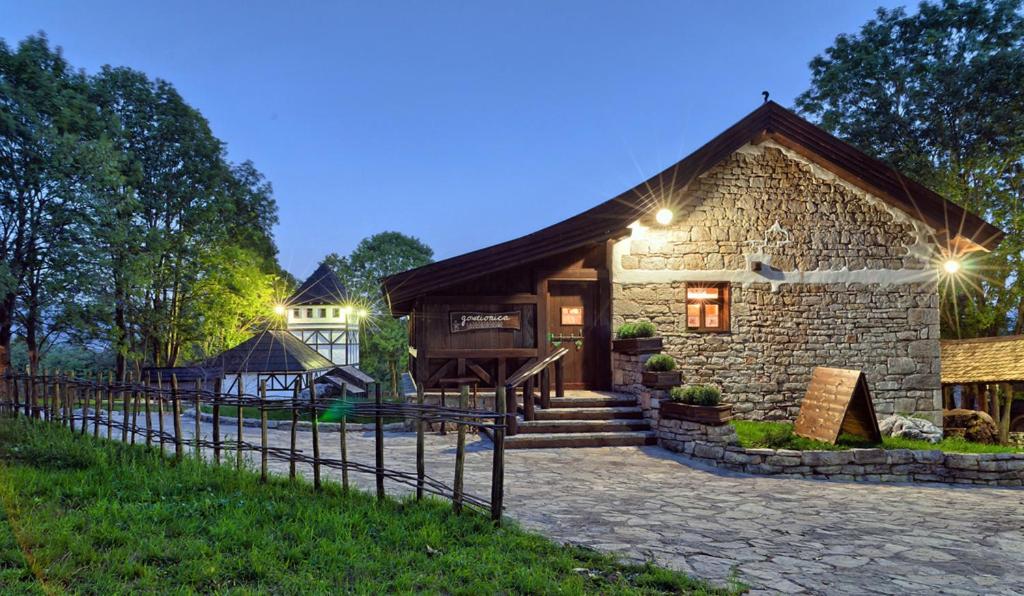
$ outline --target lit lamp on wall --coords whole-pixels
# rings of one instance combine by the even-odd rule
[[[954,275],[958,273],[961,269],[962,265],[958,259],[952,257],[948,257],[943,263],[943,268],[946,273],[950,275]]]
[[[286,310],[285,306],[281,304],[278,304],[273,307],[274,314],[278,316],[282,316],[285,314]]]
[[[656,222],[661,225],[666,226],[672,222],[673,218],[673,213],[671,209],[665,208],[661,208],[656,212],[655,217]]]

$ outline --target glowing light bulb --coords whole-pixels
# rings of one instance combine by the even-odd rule
[[[961,264],[960,261],[951,258],[946,260],[943,264],[944,270],[949,274],[955,274],[959,272],[961,268]]]
[[[655,220],[661,225],[666,225],[670,224],[673,218],[673,213],[670,209],[666,208],[662,208],[657,211],[655,216]]]
[[[274,313],[279,316],[284,315],[286,310],[284,306],[280,304],[274,306]]]
[[[366,317],[368,313],[366,309],[359,309],[357,313],[357,316],[361,318],[365,318]]]

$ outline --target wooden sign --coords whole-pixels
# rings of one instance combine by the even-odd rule
[[[881,436],[866,379],[862,371],[822,367],[816,367],[814,371],[794,427],[794,434],[805,437],[834,444],[842,433],[863,437],[877,443],[881,443]]]
[[[508,312],[450,312],[450,333],[457,333],[470,331],[495,329],[502,330],[521,330],[521,314],[518,310]]]

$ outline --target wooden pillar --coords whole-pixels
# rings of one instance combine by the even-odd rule
[[[559,358],[555,363],[555,393],[556,397],[564,397],[565,393],[564,382],[564,365],[563,358]]]
[[[315,385],[311,374],[307,377],[307,385],[309,386],[311,410],[311,425],[313,445],[313,456],[314,462],[313,466],[314,478],[314,486],[316,490],[322,489],[321,474],[320,451],[318,421],[317,398]]]
[[[531,421],[535,420],[535,406],[533,393],[534,377],[530,376],[524,383],[522,392],[524,408],[524,417],[527,421]]]
[[[384,448],[382,404],[382,389],[380,383],[375,383],[375,465],[376,487],[377,496],[378,500],[383,500],[385,496],[384,487]]]
[[[260,416],[261,438],[260,446],[261,450],[261,468],[260,476],[261,482],[267,482],[268,478],[268,418],[266,406],[267,401],[266,394],[266,380],[264,379],[260,384]]]
[[[212,411],[213,419],[212,424],[214,459],[216,465],[221,465],[221,450],[222,446],[221,441],[220,416],[221,412],[222,388],[222,378],[219,377],[214,380],[214,397],[212,407]],[[149,405],[147,400],[147,428],[149,425]]]
[[[236,469],[241,470],[244,462],[243,445],[244,436],[243,429],[243,405],[242,401],[244,397],[243,376],[238,373],[236,381],[236,393],[238,400],[236,411],[236,435],[237,439],[236,462]]]
[[[342,483],[343,491],[348,491],[349,487],[348,462],[347,439],[347,384],[343,383],[341,387],[342,416],[339,422],[339,442],[342,466]]]
[[[493,431],[494,443],[491,486],[491,520],[500,525],[502,510],[504,473],[503,469],[504,459],[504,442],[506,421],[505,416],[506,396],[504,387],[500,386],[496,389],[495,405],[496,415],[494,419],[495,427]]]
[[[289,480],[295,480],[297,476],[296,466],[297,450],[297,427],[299,420],[299,406],[301,383],[301,377],[297,377],[293,386],[293,394],[291,408],[290,445],[289,456]]]
[[[416,426],[417,431],[416,444],[416,461],[417,487],[416,496],[417,500],[422,500],[424,495],[425,475],[425,459],[424,455],[425,445],[424,433],[425,425],[423,418],[424,392],[423,382],[416,384],[417,404],[418,408]]]
[[[540,391],[541,409],[550,409],[550,397],[551,387],[549,371],[550,366],[545,366],[540,373]]]
[[[456,514],[461,514],[463,507],[464,479],[465,445],[466,439],[466,424],[464,419],[460,419],[457,423],[457,441],[456,450],[455,473],[453,484],[453,509]],[[459,409],[463,410],[467,409],[469,396],[469,386],[464,384],[460,386]]]
[[[183,452],[180,399],[176,375],[172,374],[172,388],[172,397],[173,419],[175,450],[175,458],[179,460],[183,459]],[[125,428],[128,428],[126,423]]]

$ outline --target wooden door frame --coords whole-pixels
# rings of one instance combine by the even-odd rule
[[[588,384],[585,373],[582,382],[585,390],[611,390],[611,338],[610,334],[611,318],[609,277],[606,272],[602,275],[598,272],[593,278],[570,277],[562,278],[557,276],[543,279],[543,297],[544,327],[538,326],[538,337],[543,333],[542,342],[545,356],[549,351],[547,337],[552,331],[549,326],[550,282],[581,285],[587,287],[592,294],[595,317],[595,324],[591,330],[592,337],[586,339],[588,343],[595,342],[597,352],[595,360],[598,370],[589,372],[594,380]]]

